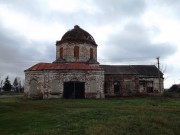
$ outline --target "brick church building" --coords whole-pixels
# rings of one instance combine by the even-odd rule
[[[101,98],[119,96],[129,96],[143,94],[161,94],[163,91],[163,74],[158,70],[156,66],[152,65],[100,65],[97,59],[97,45],[93,37],[86,31],[76,25],[74,28],[66,32],[59,41],[56,42],[56,60],[51,63],[39,63],[25,70],[25,86],[24,95],[28,98]]]

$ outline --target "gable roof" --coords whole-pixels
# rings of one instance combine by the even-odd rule
[[[132,67],[133,68],[142,76],[158,77],[158,73],[160,73],[160,77],[161,76],[162,78],[163,74],[161,71],[159,72],[158,68],[154,65],[131,65]]]
[[[158,68],[154,65],[100,65],[104,70],[106,75],[107,74],[121,74],[134,75],[136,75],[134,74],[139,75],[143,77],[158,77],[158,72],[159,72]],[[163,74],[160,70],[160,75],[162,78]]]
[[[106,75],[107,74],[138,74],[131,66],[127,65],[100,65],[100,68],[101,66],[104,70]]]

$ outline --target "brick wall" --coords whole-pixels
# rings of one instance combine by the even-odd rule
[[[56,59],[60,58],[61,56],[62,58],[60,51],[62,47],[63,49],[63,59],[67,60],[65,61],[68,62],[83,62],[83,63],[87,62],[90,58],[90,50],[92,47],[93,51],[93,57],[97,62],[97,47],[93,45],[85,43],[81,44],[77,43],[79,44],[75,43],[62,43],[64,44],[57,45],[56,48]],[[75,47],[79,47],[79,55],[78,59],[77,57],[74,57],[74,49]]]

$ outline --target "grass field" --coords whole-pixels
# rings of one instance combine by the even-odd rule
[[[95,99],[85,99],[81,100],[73,99],[68,100],[62,99],[36,100],[30,100],[18,98],[10,98],[0,99],[0,135],[180,135],[180,99],[176,98],[148,97],[139,97],[137,98]]]

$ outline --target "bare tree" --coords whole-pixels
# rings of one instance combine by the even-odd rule
[[[13,84],[15,91],[18,92],[18,79],[19,78],[15,77]]]

